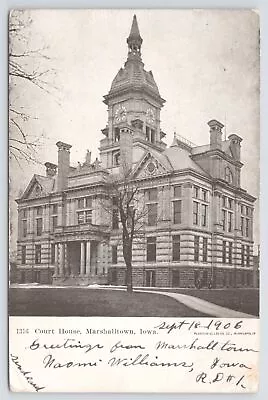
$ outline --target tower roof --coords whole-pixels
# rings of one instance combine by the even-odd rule
[[[104,96],[104,103],[107,103],[108,99],[120,93],[132,90],[145,90],[145,91],[163,104],[165,100],[161,98],[158,88],[153,76],[152,71],[147,71],[144,69],[144,65],[141,58],[141,46],[143,39],[141,38],[136,15],[134,15],[133,18],[130,33],[127,39],[128,49],[128,56],[123,68],[119,70],[113,81],[108,95]]]

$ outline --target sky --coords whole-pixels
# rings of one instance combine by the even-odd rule
[[[29,67],[49,69],[57,71],[52,81],[58,88],[48,94],[31,85],[17,86],[17,98],[29,113],[37,118],[27,121],[27,130],[36,136],[44,135],[43,144],[38,150],[38,158],[42,164],[47,161],[57,163],[57,149],[55,143],[60,140],[71,144],[71,165],[84,160],[87,148],[91,151],[93,158],[97,158],[99,142],[103,137],[101,131],[107,124],[107,107],[102,101],[109,90],[114,77],[127,58],[127,39],[135,12],[142,37],[142,56],[146,71],[151,69],[161,95],[166,101],[161,113],[161,128],[167,134],[166,141],[170,146],[174,131],[198,145],[209,143],[209,129],[207,122],[212,119],[217,119],[225,125],[224,132],[227,136],[233,132],[242,137],[242,161],[245,165],[242,169],[241,186],[254,196],[259,197],[259,22],[257,14],[253,11],[193,10],[34,10],[30,12],[32,22],[29,31],[29,48],[47,47],[44,51],[50,60],[38,61],[29,58]],[[11,189],[11,218],[16,218],[14,199],[23,191],[34,173],[45,174],[45,168],[41,165],[19,166],[12,164],[10,169]],[[259,204],[257,200],[254,221],[254,241],[259,244]]]

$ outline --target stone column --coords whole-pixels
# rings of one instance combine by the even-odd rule
[[[84,275],[85,273],[85,242],[81,241],[80,259],[80,275]]]
[[[65,273],[66,275],[70,275],[71,274],[69,262],[68,245],[69,244],[65,243],[64,246],[65,251],[64,252],[65,257],[64,257]]]
[[[54,275],[57,276],[59,275],[59,259],[58,255],[59,245],[57,242],[55,245],[55,262]]]
[[[99,258],[100,254],[100,253],[99,249],[100,251],[99,245],[100,247],[100,242],[96,242],[95,251],[95,271],[98,276],[100,273],[100,267],[101,263]]]
[[[91,243],[92,242],[88,241],[86,243],[86,275],[90,275],[91,271]]]
[[[59,271],[61,276],[65,275],[64,274],[64,268],[65,252],[65,245],[64,243],[60,243],[60,258]]]

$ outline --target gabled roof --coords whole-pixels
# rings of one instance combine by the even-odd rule
[[[153,172],[148,174],[148,176],[154,176],[168,173],[172,171],[172,167],[168,160],[163,154],[152,149],[149,149],[142,157],[132,172],[132,177],[137,177],[144,169],[145,168],[146,170],[146,165],[151,162],[155,163],[156,168]]]
[[[50,177],[47,177],[35,174],[30,181],[23,194],[20,199],[25,199],[29,197],[34,187],[37,185],[40,187],[40,196],[36,196],[34,197],[39,197],[48,195],[55,190],[55,179]]]

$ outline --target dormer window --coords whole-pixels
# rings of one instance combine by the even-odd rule
[[[233,175],[230,168],[228,167],[226,167],[225,170],[225,179],[228,183],[232,184],[233,182]]]

